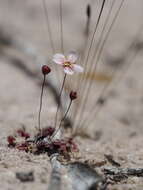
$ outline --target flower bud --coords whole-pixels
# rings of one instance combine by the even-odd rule
[[[77,92],[73,91],[71,91],[70,94],[70,99],[73,100],[77,98]]]
[[[86,13],[88,18],[92,17],[91,16],[91,8],[89,4],[87,6]]]
[[[51,70],[47,65],[43,65],[42,67],[42,71],[43,75],[46,75],[50,73],[51,71]]]

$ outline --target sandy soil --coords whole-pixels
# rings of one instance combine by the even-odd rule
[[[51,170],[49,159],[46,155],[35,156],[31,154],[17,151],[8,148],[6,139],[8,135],[12,134],[18,128],[24,125],[28,131],[34,134],[37,123],[37,115],[38,111],[40,90],[37,78],[42,76],[38,73],[41,61],[39,65],[29,56],[20,50],[8,48],[3,51],[1,47],[0,62],[0,156],[0,189],[8,190],[19,189],[25,189],[30,190],[31,188],[44,190],[48,188],[49,177]],[[142,145],[143,141],[142,136],[143,131],[142,127],[143,105],[143,73],[142,54],[139,54],[132,65],[124,75],[121,80],[117,81],[112,85],[107,94],[108,100],[94,121],[90,121],[95,124],[85,130],[91,135],[92,139],[77,137],[76,140],[79,145],[80,151],[82,156],[82,160],[94,160],[98,162],[105,159],[104,154],[110,154],[124,167],[139,168],[143,166],[143,152]],[[41,1],[35,0],[27,1],[29,0],[0,0],[0,30],[4,31],[14,39],[19,40],[21,44],[34,47],[40,56],[50,56],[51,52],[48,40],[46,26]],[[120,57],[126,50],[142,23],[143,9],[143,4],[142,0],[127,0],[122,9],[118,23],[113,29],[111,37],[108,41],[106,48],[103,53],[102,60],[108,63],[108,57]],[[71,48],[80,50],[83,45],[84,33],[86,18],[84,13],[87,2],[86,0],[64,2],[64,41],[67,52]],[[57,52],[60,48],[59,41],[59,22],[58,24],[59,12],[58,6],[56,0],[50,0],[48,4],[50,19],[52,26],[52,34],[54,37],[54,42]],[[49,89],[44,99],[45,103],[43,109],[42,122],[43,126],[52,125],[56,108],[54,98]],[[123,183],[111,186],[110,189],[126,189],[141,190],[143,187],[143,178],[132,177],[128,179],[126,184]],[[34,171],[35,182],[24,183],[20,182],[16,177],[15,173],[19,171],[21,172],[28,171]],[[34,77],[30,77],[26,72],[13,64],[13,59],[19,60],[31,71],[38,74]],[[94,8],[99,6],[99,2],[92,1]],[[138,36],[140,42],[143,36]],[[97,136],[100,132],[101,135],[98,140]],[[96,12],[93,11],[93,16],[96,16]],[[105,65],[108,69],[112,66]],[[92,19],[92,24],[94,23],[94,19]]]

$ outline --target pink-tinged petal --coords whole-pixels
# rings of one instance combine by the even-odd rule
[[[78,57],[76,53],[74,52],[70,52],[72,53],[69,53],[67,57],[67,61],[71,63],[75,63],[77,61]]]
[[[65,61],[65,56],[62,54],[57,53],[57,55],[56,53],[53,57],[53,61],[57,64],[63,64]]]
[[[82,66],[75,64],[73,64],[73,70],[76,72],[83,72],[84,70]]]
[[[70,75],[74,74],[74,71],[69,67],[64,67],[64,71],[65,73]]]

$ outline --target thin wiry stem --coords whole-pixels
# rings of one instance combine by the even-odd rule
[[[66,118],[72,104],[72,100],[70,100],[70,102],[66,112],[61,120],[58,128],[54,134],[53,133],[52,138],[56,135],[61,128],[62,126],[62,124]]]
[[[97,22],[95,27],[94,32],[92,36],[91,41],[89,48],[87,52],[87,56],[85,60],[85,68],[86,70],[86,66],[88,62],[88,61],[92,46],[93,46],[93,44],[96,32],[101,18],[104,8],[106,0],[103,0],[103,1],[100,11]]]
[[[44,11],[45,15],[44,13],[46,21],[47,31],[49,38],[49,40],[48,45],[50,41],[50,46],[52,54],[52,55],[55,54],[56,50],[55,52],[55,48],[52,34],[51,25],[50,24],[48,10],[46,4],[46,0],[42,0],[43,7]],[[61,78],[61,74],[57,67],[55,67],[55,72],[56,70],[58,80],[62,79]]]
[[[122,7],[125,0],[122,0],[116,13],[109,28],[108,32],[107,32],[102,44],[100,49],[98,55],[96,62],[96,69],[98,64],[98,63],[101,55],[103,51],[105,44],[106,43],[108,39],[112,29],[116,21],[120,11]],[[95,56],[95,54],[92,59],[92,62],[94,62]]]
[[[87,51],[87,56],[85,58],[84,65],[83,63],[84,69],[85,71],[88,63],[88,61],[90,54],[91,48],[92,48],[96,32],[97,32],[98,26],[103,12],[106,0],[103,0],[99,14],[96,24],[94,30],[93,35],[92,35],[89,47]],[[83,84],[85,83],[85,79],[81,80],[83,79],[79,79],[77,87],[78,86],[79,87],[80,85],[82,90],[83,85],[81,86],[81,81],[82,83]],[[77,118],[76,116],[75,120],[75,122]],[[85,50],[86,52],[86,47]]]
[[[83,63],[86,51],[86,47],[88,43],[89,37],[89,27],[91,19],[91,7],[89,3],[86,8],[86,14],[87,18],[85,32],[85,39],[83,45],[84,48],[82,49],[78,60],[79,64],[79,65],[83,65]],[[78,91],[79,85],[80,84],[82,79],[80,78],[82,77],[78,77],[78,82],[77,80],[76,87],[75,87]],[[87,13],[88,11],[88,15]]]
[[[96,108],[98,104],[99,99],[104,96],[104,94],[107,90],[109,87],[111,82],[109,82],[105,84],[99,96],[94,104],[93,105],[95,106],[92,106],[92,111],[93,112],[89,112],[93,114],[90,114],[92,115],[92,117],[93,119],[93,115],[95,116],[95,113],[99,111],[96,110]],[[91,117],[86,116],[83,123],[82,121],[81,124],[80,123],[79,128],[83,128],[82,127],[87,125],[89,122],[89,118],[91,118]],[[115,74],[113,70],[111,75],[113,76],[113,72]],[[91,111],[91,109],[89,110]],[[94,112],[94,114],[93,113]]]
[[[124,0],[122,0],[118,9],[113,19],[109,29],[105,37],[101,46],[101,49],[99,51],[98,58],[97,56],[98,59],[95,64],[95,65],[93,64],[94,60],[92,58],[93,63],[92,61],[92,65],[95,67],[91,67],[90,71],[92,71],[93,69],[94,73],[97,68],[97,65],[100,57],[99,54],[101,55],[101,53],[103,50],[105,44],[108,38],[112,28],[113,28],[113,26],[115,22],[116,21],[122,6],[123,6],[123,4]],[[87,87],[86,88],[84,96],[83,94],[84,98],[83,100],[82,113],[85,108],[88,101],[89,96],[91,93],[91,88],[93,87],[93,83],[88,83]],[[94,52],[94,56],[96,56],[96,52]]]
[[[53,39],[50,25],[48,12],[46,4],[46,0],[42,0],[44,12],[45,14],[47,27],[47,31],[49,36],[50,44],[52,52],[53,55],[55,53],[55,49]]]
[[[61,50],[63,54],[64,52],[64,48],[63,35],[63,16],[62,9],[63,11],[62,4],[62,0],[60,0],[60,34],[61,46]]]
[[[103,96],[105,96],[105,94],[111,86],[113,83],[117,85],[117,81],[119,83],[125,76],[125,75],[131,66],[134,62],[134,60],[137,56],[138,52],[135,52],[135,53],[126,66],[121,74],[118,78],[119,79],[112,82],[114,83],[110,82],[106,84],[108,85],[105,85],[102,92],[100,97],[99,98]],[[90,116],[89,118],[88,116],[86,123],[82,122],[82,125],[87,126],[87,124],[91,125],[92,124],[88,121],[90,121],[96,118],[100,111],[101,111],[102,105],[100,108],[95,111],[97,112],[93,112]],[[98,100],[97,101],[95,105],[95,108],[93,109],[96,109]],[[115,73],[114,75],[114,79],[116,77]]]
[[[98,18],[95,28],[94,33],[92,37],[91,43],[89,48],[88,51],[87,58],[85,62],[85,68],[84,66],[85,71],[87,69],[88,61],[90,53],[90,51],[92,47],[96,31],[97,31],[97,28],[99,24],[100,18],[101,20],[101,15],[102,15],[105,4],[105,1],[103,1],[100,12]],[[86,93],[85,88],[86,79],[84,78],[82,82],[82,84],[85,86],[83,87],[82,85],[81,90],[81,93],[84,99],[84,101],[82,101],[81,106],[83,102],[83,106],[85,107],[84,105],[86,104],[85,100],[85,96],[84,94]],[[79,115],[80,115],[79,119],[76,119],[75,125],[79,122],[81,115],[83,111],[82,110],[86,109],[81,107],[80,112],[79,110]],[[106,22],[108,21],[109,17],[107,16],[108,18],[106,20],[104,25],[105,27],[103,27],[103,32],[102,30],[101,34],[102,36],[103,35],[104,31],[106,26]],[[79,84],[78,82],[78,88],[81,82],[81,79]],[[101,36],[101,38],[103,37]]]
[[[104,8],[106,0],[103,0],[100,11],[98,17],[97,21],[95,25],[94,31],[91,38],[91,41],[89,37],[87,40],[90,40],[89,48],[88,49],[88,44],[86,40],[87,45],[85,49],[84,56],[86,53],[86,49],[87,51],[87,56],[85,56],[84,60],[84,64],[83,65],[85,72],[87,67],[89,56],[90,56],[91,48],[92,48],[95,36],[96,33],[100,22],[101,18]],[[79,87],[81,85],[81,81],[84,82],[81,80],[79,80],[78,85]]]
[[[83,65],[84,58],[86,50],[86,48],[89,38],[89,32],[90,28],[88,27],[90,27],[91,17],[91,8],[90,4],[87,4],[86,10],[86,14],[87,18],[85,30],[85,41],[84,39],[83,47],[86,47],[82,49],[78,60],[79,64],[79,65]],[[77,92],[79,88],[79,84],[81,84],[82,77],[80,76],[82,75],[78,75],[77,81],[75,85],[75,88]],[[74,118],[75,121],[77,110],[78,110],[78,106],[80,103],[80,99],[77,103],[77,106],[76,104],[75,110],[72,114],[71,118]]]
[[[55,122],[54,126],[56,129],[57,121],[58,113],[61,102],[61,97],[64,87],[66,79],[66,75],[67,76],[65,73],[64,78],[62,84],[62,85],[59,96],[59,101],[57,107],[55,119]]]
[[[43,80],[41,92],[40,99],[40,105],[38,117],[38,126],[40,132],[41,130],[41,113],[42,109],[43,97],[44,87],[45,83],[46,75],[44,75],[44,79]]]
[[[111,15],[112,11],[113,8],[116,0],[113,0],[110,8],[108,12],[108,14],[105,21],[103,28],[101,32],[101,35],[100,35],[98,43],[96,47],[93,56],[94,54],[93,58],[94,57],[96,56],[98,51],[97,51],[99,47],[103,37],[105,29],[107,25]],[[86,102],[88,101],[84,101],[88,98],[90,92],[91,84],[92,83],[87,81],[87,88],[88,89],[84,90],[84,96],[83,94],[84,99],[83,103],[84,105],[82,109],[84,110],[86,105]],[[96,61],[94,66],[94,60],[92,59],[88,73],[89,72],[90,74],[93,70],[95,73],[96,67]]]
[[[123,69],[121,73],[120,71],[121,74],[117,77],[118,72],[114,72],[114,69],[112,72],[113,77],[117,80],[115,80],[110,82],[106,84],[105,85],[100,95],[95,103],[91,108],[92,109],[88,112],[92,112],[91,111],[96,109],[99,98],[103,97],[108,90],[110,86],[114,83],[114,86],[118,84],[125,76],[127,72],[134,62],[134,61],[140,52],[138,51],[134,52],[130,57],[129,59],[128,57],[129,49],[128,52],[125,54],[127,59],[128,59],[126,64]],[[101,108],[97,110],[95,111],[97,112],[93,111],[91,115],[86,117],[83,121],[81,125],[82,127],[82,125],[87,126],[88,123],[88,126],[90,122],[88,121],[94,120],[97,115],[101,109]],[[138,30],[138,31],[133,42],[132,43],[129,47],[130,50],[130,48],[132,49],[136,46],[136,42],[138,38],[138,36],[140,36],[141,35],[143,26]]]
[[[93,66],[94,67],[91,67],[90,71],[93,71],[91,70],[95,71],[97,68],[98,63],[102,52],[105,44],[108,39],[110,33],[112,29],[114,24],[115,24],[115,20],[116,21],[120,11],[123,4],[124,0],[122,0],[120,5],[113,19],[109,29],[108,32],[107,32],[102,44],[100,49],[99,52],[97,59],[97,62],[96,60],[95,64],[96,65],[92,64]],[[93,83],[90,83],[88,89],[87,87],[87,92],[85,98],[87,100],[89,96],[91,91],[90,92],[91,87],[92,89]],[[94,56],[93,57],[92,62],[93,64],[94,63],[94,59],[96,55],[96,52],[94,52]]]
[[[96,70],[96,61],[95,63],[95,67],[94,64],[94,60],[98,52],[98,50],[102,41],[103,36],[106,28],[110,19],[111,14],[116,1],[117,0],[113,0],[111,4],[111,6],[108,12],[106,19],[104,23],[104,25],[99,38],[98,43],[94,51],[90,66],[90,69],[89,74],[93,69],[93,65]],[[108,40],[107,39],[107,36],[108,38],[107,34],[104,39]],[[108,32],[110,33],[109,30]],[[112,29],[112,26],[111,27]]]

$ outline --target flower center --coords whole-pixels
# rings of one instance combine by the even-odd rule
[[[64,62],[63,66],[65,67],[69,67],[72,68],[72,64],[69,62]]]

